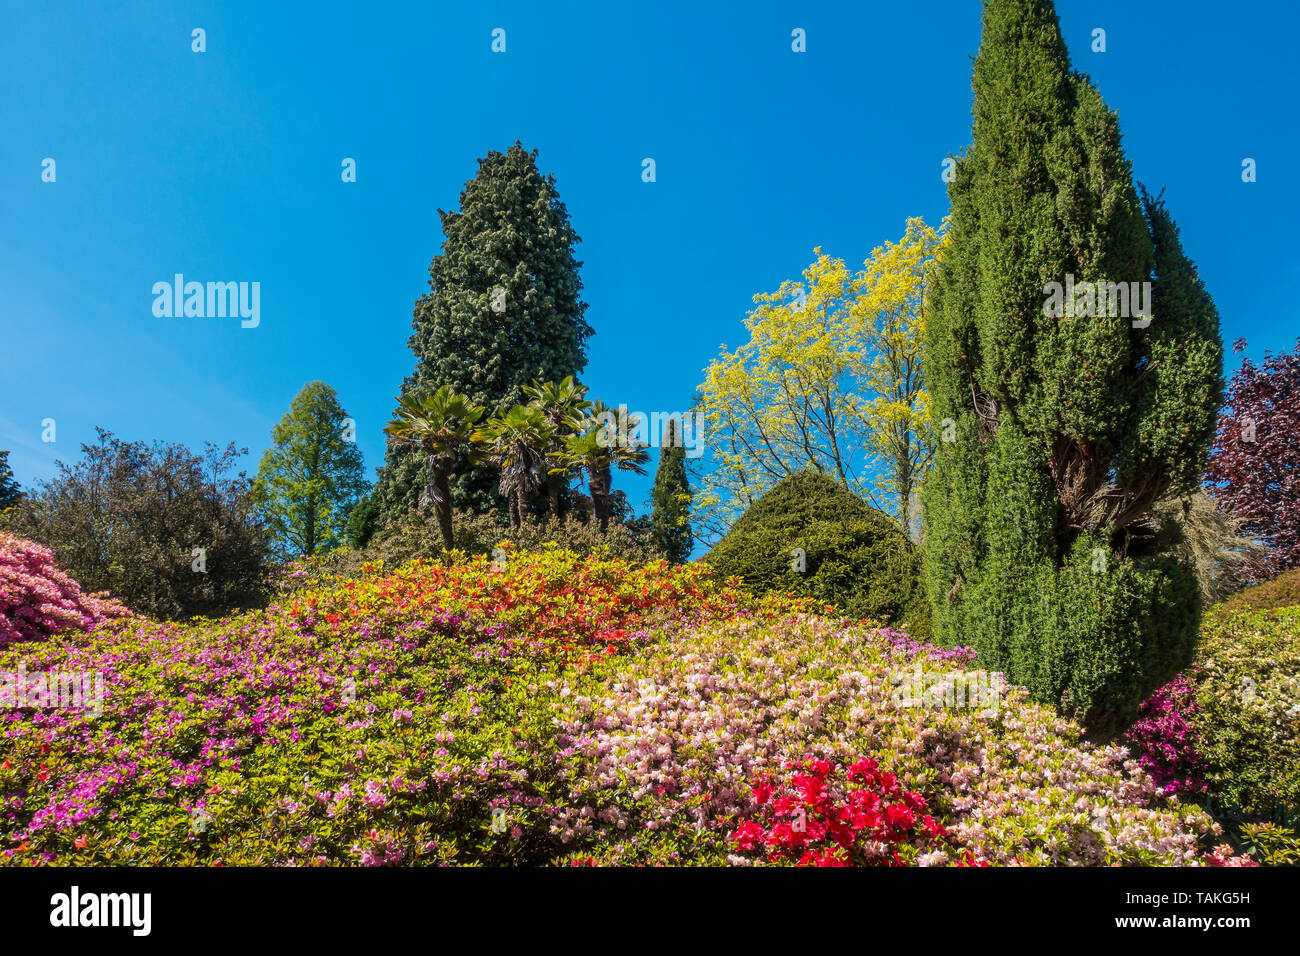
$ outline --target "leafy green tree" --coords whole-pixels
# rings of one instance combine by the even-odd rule
[[[90,592],[106,591],[136,612],[163,619],[185,619],[195,615],[216,616],[265,604],[272,538],[259,517],[250,481],[244,473],[232,473],[237,460],[248,451],[208,444],[200,455],[179,444],[124,442],[100,428],[97,443],[81,445],[81,458],[71,465],[60,461],[58,475],[37,485],[3,517],[8,530],[52,549],[58,565]]]
[[[553,175],[540,175],[535,152],[527,152],[517,143],[504,153],[493,151],[480,160],[477,175],[464,186],[458,211],[440,213],[445,243],[430,265],[430,291],[415,304],[411,345],[417,365],[403,385],[402,394],[447,386],[497,417],[525,401],[524,387],[534,380],[555,381],[580,373],[586,363],[586,341],[593,331],[585,321],[575,246],[579,241],[556,190]],[[428,485],[428,460],[404,445],[391,445],[376,490],[384,523],[415,507],[421,489]],[[457,459],[451,489],[457,506],[478,511],[502,508],[491,469],[475,465],[463,452]]]
[[[19,485],[15,479],[12,469],[9,464],[8,459],[10,452],[6,450],[0,450],[0,513],[16,504],[23,496]]]
[[[359,497],[367,491],[362,455],[349,430],[350,423],[334,389],[323,382],[315,381],[305,385],[293,401],[288,412],[272,431],[272,443],[263,456],[253,485],[261,510],[282,554],[310,556],[334,548],[345,540],[348,513]]]
[[[822,470],[882,510],[893,510],[900,527],[912,532],[917,493],[933,454],[934,439],[923,381],[923,332],[932,292],[935,263],[945,248],[940,233],[913,217],[900,240],[875,248],[860,272],[852,273],[843,260],[820,252],[798,281],[784,281],[777,290],[755,295],[756,308],[744,320],[750,339],[734,351],[723,350],[710,364],[695,400],[710,439],[710,456],[691,460],[696,482],[693,519],[698,536],[714,540],[776,481],[805,469]]]
[[[1072,71],[1053,5],[1047,0],[987,0],[981,49],[974,65],[974,143],[956,163],[948,248],[943,256],[926,331],[924,362],[938,442],[935,462],[924,488],[925,562],[936,636],[946,643],[973,643],[984,662],[1085,723],[1094,738],[1107,738],[1133,720],[1139,700],[1188,662],[1194,646],[1200,611],[1195,571],[1145,519],[1160,499],[1190,491],[1202,470],[1221,392],[1221,347],[1214,305],[1197,284],[1159,201],[1140,202],[1120,145],[1119,122],[1084,76]],[[1143,306],[1142,282],[1152,282]]]
[[[544,450],[542,463],[545,473],[549,514],[552,520],[560,524],[564,524],[564,514],[561,507],[563,494],[567,484],[564,465],[565,453],[564,439],[582,427],[585,412],[592,404],[585,400],[586,387],[576,383],[571,375],[558,382],[535,383],[524,388],[530,406],[541,411],[550,430],[550,438]]]
[[[504,415],[493,418],[474,434],[474,440],[479,445],[483,457],[500,469],[499,492],[507,501],[511,529],[519,529],[528,515],[532,499],[546,480],[544,475],[547,449],[551,446],[554,432],[541,408],[520,405],[512,408]]]
[[[681,443],[681,430],[677,420],[669,418],[651,495],[652,512],[650,518],[650,529],[656,544],[672,561],[680,563],[689,560],[693,544],[690,521],[691,492],[685,465],[685,450]]]
[[[385,430],[392,440],[389,445],[402,445],[416,448],[424,457],[426,482],[417,499],[416,506],[421,509],[432,506],[437,517],[444,547],[449,550],[453,547],[450,478],[457,454],[469,444],[475,424],[484,413],[483,407],[472,404],[466,396],[452,392],[450,388],[443,386],[432,392],[407,394],[398,398],[397,417],[386,426]]]

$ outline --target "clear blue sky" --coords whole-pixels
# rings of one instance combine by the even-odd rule
[[[73,460],[99,424],[128,439],[235,442],[250,449],[250,474],[295,393],[310,379],[330,382],[355,420],[369,474],[382,460],[382,426],[413,360],[407,346],[413,301],[426,290],[428,264],[441,242],[436,207],[453,208],[480,155],[521,140],[555,176],[578,233],[592,339],[584,379],[604,401],[646,411],[684,409],[719,344],[738,345],[752,295],[799,273],[818,246],[855,264],[917,214],[936,225],[948,209],[939,164],[970,141],[970,59],[978,49],[980,5],[972,0],[913,3],[667,3],[23,3],[5,0],[0,24],[0,438],[22,485],[53,474],[55,457]],[[1136,177],[1166,197],[1224,319],[1224,342],[1247,336],[1251,355],[1292,348],[1298,333],[1294,240],[1297,76],[1294,67],[1300,15],[1294,2],[1067,2],[1057,4],[1075,65],[1090,74],[1119,118]],[[194,280],[261,282],[261,326],[243,330],[236,319],[156,319],[151,286],[179,272]],[[640,511],[650,479],[616,478]],[[1093,27],[1107,29],[1107,53],[1089,51]],[[357,159],[358,182],[340,182],[342,158]],[[1241,182],[1242,158],[1258,160],[1258,182]],[[657,183],[641,182],[642,158],[657,160]],[[491,30],[506,29],[507,53],[491,53]],[[207,53],[191,52],[192,28],[205,28]],[[57,443],[41,442],[43,418],[57,420]],[[806,30],[807,53],[790,51],[793,28]],[[56,159],[57,182],[41,182],[43,158]]]

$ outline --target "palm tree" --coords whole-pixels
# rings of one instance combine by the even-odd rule
[[[452,549],[452,527],[449,477],[457,450],[471,439],[474,425],[485,411],[484,407],[473,405],[469,398],[443,385],[435,391],[410,393],[397,399],[396,418],[383,429],[394,442],[418,446],[427,454],[431,478],[419,497],[419,508],[434,506],[445,550]]]
[[[584,414],[591,406],[591,402],[585,400],[586,387],[575,383],[573,376],[567,376],[559,382],[534,382],[532,386],[525,386],[523,390],[529,401],[529,407],[540,409],[551,429],[551,439],[544,451],[544,459],[550,518],[563,525],[564,517],[560,512],[560,493],[566,482],[565,474],[568,470],[564,440],[582,428],[585,420]]]
[[[507,499],[511,528],[521,528],[530,503],[543,481],[544,450],[552,441],[552,430],[541,410],[530,406],[515,406],[503,415],[490,420],[474,434],[474,440],[483,444],[485,458],[501,468],[499,491]]]
[[[612,411],[599,400],[591,403],[584,426],[580,432],[565,439],[566,461],[572,466],[581,467],[586,473],[595,517],[601,533],[607,530],[610,516],[610,498],[612,486],[612,469],[615,467],[645,475],[646,471],[641,466],[649,460],[644,442],[626,440],[610,435],[611,427],[602,423],[602,417]]]

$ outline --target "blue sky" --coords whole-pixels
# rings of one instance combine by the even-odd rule
[[[752,295],[796,277],[817,246],[856,264],[918,214],[937,226],[948,208],[939,164],[970,141],[970,66],[981,32],[976,0],[905,3],[594,4],[19,3],[6,0],[0,14],[0,439],[23,486],[48,476],[102,425],[125,438],[247,445],[250,474],[295,393],[314,378],[333,384],[357,426],[369,473],[383,460],[382,426],[413,360],[407,346],[413,301],[427,289],[427,266],[441,244],[436,208],[453,208],[480,155],[521,140],[555,176],[577,232],[592,338],[584,380],[604,401],[646,411],[684,409],[720,343],[739,344]],[[1119,118],[1136,177],[1165,196],[1223,318],[1225,343],[1246,336],[1252,357],[1293,347],[1297,334],[1294,157],[1300,154],[1293,48],[1300,17],[1293,2],[1123,1],[1057,3],[1075,66],[1090,74]],[[155,318],[151,286],[179,272],[194,280],[261,282],[261,325],[244,330],[237,319]],[[651,479],[620,475],[616,480],[640,509]],[[1257,160],[1258,182],[1241,182],[1242,158]],[[357,183],[341,182],[342,158],[356,158]],[[1089,51],[1094,27],[1107,30],[1107,52]],[[490,52],[492,29],[506,29],[506,53]],[[656,159],[657,182],[641,182],[642,158]],[[806,30],[807,53],[790,51],[793,28]],[[191,52],[191,29],[205,29],[207,52]],[[43,158],[56,159],[56,182],[41,182]],[[56,443],[41,441],[44,418],[56,419]]]

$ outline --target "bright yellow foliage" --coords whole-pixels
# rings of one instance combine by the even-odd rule
[[[909,219],[903,239],[875,249],[860,273],[852,274],[842,260],[820,252],[798,281],[786,280],[776,292],[755,294],[756,306],[744,320],[751,339],[732,353],[725,349],[707,368],[698,406],[705,416],[713,460],[697,475],[696,520],[703,531],[719,534],[773,483],[804,468],[819,468],[895,516],[904,528],[910,524],[912,499],[932,455],[933,437],[921,372],[922,339],[933,267],[942,246],[941,236],[919,218]]]

